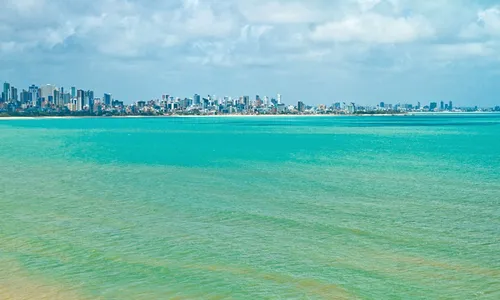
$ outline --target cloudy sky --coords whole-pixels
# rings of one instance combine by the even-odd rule
[[[294,103],[298,100],[316,104],[340,101],[373,104],[381,101],[407,103],[419,101],[451,100],[460,105],[480,104],[487,105],[500,104],[500,0],[202,0],[0,0],[0,80],[7,80],[19,87],[46,83],[92,89],[99,93],[110,92],[117,98],[130,102],[142,99],[158,98],[163,94],[190,96],[196,93],[222,96],[282,94],[285,102]]]

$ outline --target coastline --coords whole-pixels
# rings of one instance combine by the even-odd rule
[[[392,114],[372,114],[368,113],[360,114],[273,114],[267,114],[245,115],[237,114],[215,115],[150,115],[152,116],[144,115],[102,116],[4,116],[0,117],[0,121],[5,120],[26,120],[49,119],[75,119],[98,118],[284,118],[320,117],[378,117],[376,116],[385,117],[410,116],[421,116],[425,115],[429,116],[436,115],[470,115],[479,114],[483,115],[488,114],[499,114],[499,112],[491,111],[493,112],[416,112]]]

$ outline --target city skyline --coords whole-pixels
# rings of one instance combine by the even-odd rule
[[[487,0],[432,1],[388,0],[311,1],[249,0],[209,1],[205,0],[147,1],[131,0],[77,1],[47,0],[42,1],[8,0],[0,13],[3,25],[0,31],[0,79],[23,84],[27,82],[50,82],[69,87],[73,84],[90,87],[100,94],[110,90],[119,99],[129,103],[141,99],[151,99],[167,91],[177,95],[190,95],[195,89],[199,94],[234,95],[274,95],[279,91],[286,98],[313,104],[341,101],[375,105],[380,102],[454,101],[458,106],[494,106],[498,104],[500,92],[500,63],[496,54],[500,52],[500,8],[497,1]]]
[[[72,84],[69,88],[55,84],[32,84],[25,88],[21,88],[7,81],[3,81],[2,88],[0,92],[0,104],[6,102],[13,100],[21,100],[23,97],[23,92],[26,92],[25,101],[30,97],[32,102],[33,97],[42,98],[47,101],[57,103],[53,100],[49,100],[49,96],[55,98],[54,90],[60,96],[60,103],[64,102],[63,97],[65,93],[67,96],[66,103],[71,99],[76,99],[81,91],[83,99],[87,92],[92,96],[88,99],[96,99],[110,106],[113,101],[117,101],[124,105],[133,105],[139,102],[166,100],[165,97],[170,97],[171,100],[179,100],[188,99],[196,101],[196,97],[221,101],[229,99],[235,99],[239,97],[248,97],[247,101],[262,100],[262,103],[270,103],[271,98],[277,101],[275,102],[286,104],[282,100],[283,94],[279,93],[272,95],[264,95],[254,94],[255,97],[246,94],[230,95],[224,95],[193,93],[190,95],[177,95],[169,93],[162,93],[148,99],[144,98],[134,100],[129,102],[113,97],[113,93],[107,92],[101,93],[97,92],[93,89],[84,89]],[[337,103],[342,103],[347,104],[351,103],[365,107],[377,107],[384,108],[384,103],[392,107],[392,105],[419,107],[432,106],[432,102],[438,106],[434,107],[441,110],[447,110],[444,106],[453,103],[454,107],[469,108],[495,108],[500,104],[500,100],[492,105],[480,105],[476,102],[469,105],[461,105],[453,100],[441,99],[423,99],[415,102],[405,101],[398,101],[394,102],[373,100],[368,103],[350,101],[334,100],[328,100],[317,103],[318,101],[303,99],[288,99],[288,104],[296,104],[301,103],[304,105],[316,107],[320,105],[324,105],[328,106]],[[12,98],[13,90],[17,93],[17,98]],[[36,88],[38,95],[34,96]],[[7,90],[7,96],[4,95]]]
[[[375,106],[361,104],[353,102],[338,102],[315,105],[299,100],[292,100],[286,104],[281,93],[273,96],[262,96],[258,94],[253,97],[247,95],[218,97],[214,95],[203,96],[196,93],[191,97],[163,94],[159,97],[151,99],[142,99],[129,104],[114,98],[111,93],[104,93],[101,98],[91,89],[86,90],[75,86],[68,88],[51,84],[38,86],[33,84],[26,88],[19,89],[8,82],[4,82],[0,96],[0,113],[4,116],[64,116],[143,115],[184,115],[241,114],[245,115],[278,114],[375,114],[386,113],[395,114],[417,112],[451,112],[500,111],[500,106],[488,107],[480,107],[476,105],[469,107],[458,107],[451,101],[432,101],[427,104],[419,102],[415,103],[387,103],[382,101]]]

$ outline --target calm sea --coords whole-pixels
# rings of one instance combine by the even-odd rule
[[[69,119],[0,120],[0,299],[500,299],[500,114],[401,117],[337,117]]]

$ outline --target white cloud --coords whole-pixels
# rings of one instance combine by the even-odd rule
[[[491,43],[486,43],[473,42],[469,43],[449,44],[438,45],[435,47],[438,58],[445,60],[451,60],[468,58],[475,57],[486,57],[497,53],[497,49],[494,49],[495,45]]]
[[[467,39],[474,39],[483,38],[488,36],[493,37],[500,37],[500,7],[497,6],[482,10],[477,13],[477,20],[464,28],[460,33],[460,37]]]
[[[365,12],[370,10],[372,9],[380,3],[383,1],[381,0],[357,0],[358,3],[361,10],[361,11]]]
[[[368,13],[359,15],[346,17],[342,20],[329,22],[318,26],[311,31],[311,39],[315,41],[324,42],[328,41],[339,42],[358,42],[375,44],[398,43],[405,43],[417,41],[417,40],[432,37],[434,34],[434,30],[427,20],[422,17],[390,17],[372,13]]]
[[[288,24],[301,23],[316,22],[322,18],[321,10],[316,7],[311,6],[308,2],[291,2],[269,1],[257,3],[250,1],[241,1],[239,8],[241,12],[248,21],[254,23],[279,24]]]

